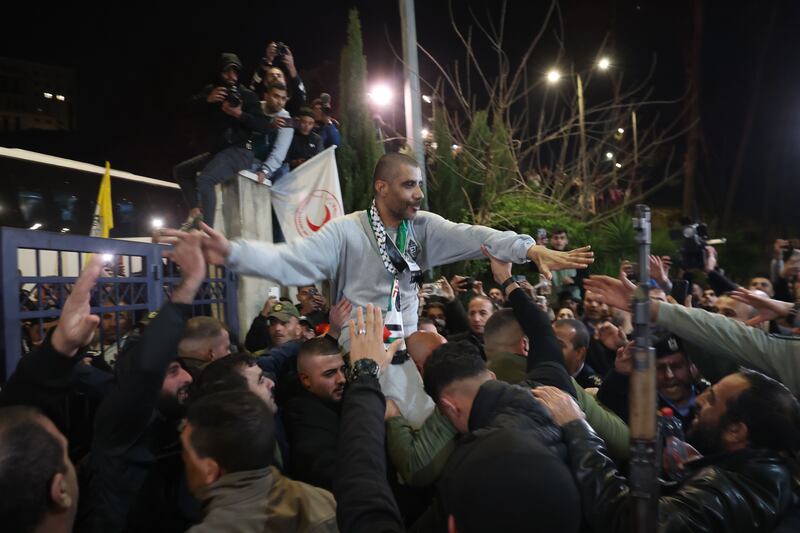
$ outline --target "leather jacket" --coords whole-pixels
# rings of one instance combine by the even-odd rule
[[[705,457],[692,463],[690,476],[670,494],[661,496],[659,500],[657,532],[662,533],[687,532],[771,532],[780,522],[793,500],[792,474],[779,454],[769,450],[745,450]],[[603,442],[585,421],[581,420],[564,425],[562,429],[569,452],[572,470],[581,495],[585,518],[595,532],[630,532],[630,491],[626,479],[620,475],[614,464],[606,455]]]

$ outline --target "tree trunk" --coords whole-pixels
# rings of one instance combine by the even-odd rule
[[[682,213],[686,216],[694,218],[698,217],[696,197],[696,181],[697,163],[702,127],[700,109],[701,81],[701,57],[703,22],[702,0],[694,0],[692,6],[692,34],[690,48],[687,55],[686,68],[687,81],[689,85],[688,110],[687,117],[688,123],[687,138],[687,148],[683,164],[684,178]]]

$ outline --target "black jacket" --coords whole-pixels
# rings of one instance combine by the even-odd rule
[[[165,417],[156,409],[168,366],[176,359],[177,347],[192,310],[190,305],[167,303],[150,322],[141,337],[130,340],[118,362],[116,385],[100,406],[95,421],[95,430],[89,464],[88,490],[81,490],[80,531],[106,532],[131,531],[183,531],[200,519],[200,506],[189,494],[186,484],[177,425],[179,421]]]
[[[707,457],[693,463],[691,476],[670,495],[662,495],[659,500],[658,533],[697,532],[770,532],[779,524],[792,502],[792,475],[782,459],[775,452],[751,449]],[[572,469],[580,491],[585,517],[596,533],[630,531],[631,501],[627,480],[619,474],[613,462],[607,457],[602,441],[584,421],[576,421],[562,427],[568,447]]]
[[[299,160],[304,162],[312,158],[322,150],[322,142],[318,134],[312,132],[308,135],[302,135],[297,129],[292,139],[292,142],[288,151],[285,159],[290,165],[292,169],[299,165],[294,163]]]
[[[283,416],[289,442],[290,456],[289,472],[292,479],[305,482],[332,491],[336,468],[337,445],[339,438],[339,413],[340,405],[324,401],[298,385],[296,393],[286,403]]]
[[[198,122],[195,126],[195,143],[200,151],[215,153],[231,146],[244,147],[251,138],[254,132],[265,134],[270,130],[272,119],[264,114],[259,100],[255,93],[239,84],[239,91],[242,103],[242,115],[238,119],[231,116],[222,111],[221,104],[215,103],[208,103],[207,98],[213,89],[225,84],[219,83],[207,85],[201,92],[193,96],[190,101],[194,117]]]

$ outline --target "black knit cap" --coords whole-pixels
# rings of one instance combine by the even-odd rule
[[[566,464],[532,435],[519,430],[510,428],[496,430],[480,436],[473,443],[466,443],[465,457],[459,462],[445,498],[445,512],[454,516],[458,532],[463,533],[496,531],[506,533],[569,533],[579,531],[581,520],[580,498],[571,473]]]

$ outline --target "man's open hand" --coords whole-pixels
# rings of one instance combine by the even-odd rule
[[[70,357],[74,356],[80,348],[89,344],[100,321],[100,316],[91,314],[91,292],[94,287],[101,272],[103,264],[102,255],[93,255],[88,265],[84,268],[72,289],[63,306],[60,318],[51,339],[52,346],[57,352]]]

